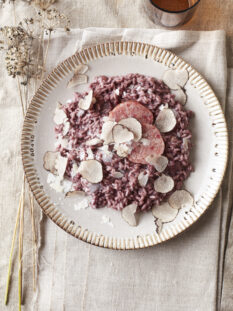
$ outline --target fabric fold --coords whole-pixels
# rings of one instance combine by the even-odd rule
[[[41,258],[51,263],[45,267],[41,260],[39,275],[39,288],[35,310],[52,310],[104,310],[108,305],[108,310],[130,310],[134,311],[147,310],[211,311],[216,310],[219,299],[217,283],[222,262],[224,239],[220,242],[220,233],[222,229],[223,211],[221,196],[217,195],[216,199],[199,221],[183,234],[165,243],[149,249],[122,252],[98,248],[89,245],[75,239],[58,228],[50,221],[44,218],[42,225],[44,245],[40,253]],[[196,68],[207,80],[213,88],[220,101],[224,104],[226,93],[226,66],[225,35],[223,31],[206,32],[184,31],[171,31],[147,29],[122,29],[88,28],[83,30],[77,29],[72,30],[68,36],[62,32],[57,32],[51,41],[50,52],[48,59],[48,69],[50,70],[60,62],[81,48],[97,43],[115,40],[141,41],[159,46],[170,50],[182,57]],[[59,260],[50,261],[52,249],[56,251],[56,256]],[[45,285],[48,290],[51,298],[49,302],[44,290]]]

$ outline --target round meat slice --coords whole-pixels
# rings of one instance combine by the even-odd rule
[[[142,125],[145,124],[152,124],[153,122],[153,115],[151,111],[136,101],[128,101],[122,103],[118,105],[109,113],[109,117],[117,122],[118,122],[123,119],[129,118],[131,117],[137,119]]]
[[[131,162],[145,164],[149,164],[146,160],[147,157],[150,156],[154,155],[159,156],[163,154],[165,146],[164,143],[163,139],[158,129],[153,125],[149,124],[145,124],[142,128],[142,136],[149,141],[148,145],[145,145],[139,142],[135,142],[132,144],[133,148],[132,152],[130,153],[128,157]]]

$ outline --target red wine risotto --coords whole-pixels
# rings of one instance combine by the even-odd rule
[[[59,107],[65,117],[62,122],[58,122],[55,128],[56,136],[56,151],[64,158],[68,159],[65,165],[64,177],[71,182],[73,191],[83,191],[91,197],[90,205],[94,208],[107,207],[119,210],[133,203],[137,204],[138,211],[151,209],[152,205],[159,204],[167,199],[174,191],[182,188],[184,182],[193,170],[189,159],[191,147],[191,132],[189,128],[189,123],[193,113],[185,108],[180,102],[176,100],[170,89],[163,82],[152,77],[136,74],[128,74],[123,76],[99,76],[94,79],[85,93],[74,93],[74,99]]]

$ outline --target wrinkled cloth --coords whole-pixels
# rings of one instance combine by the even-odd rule
[[[231,311],[233,302],[232,247],[233,239],[232,222],[226,252],[226,268],[223,275],[223,257],[231,210],[232,184],[231,168],[229,164],[223,186],[222,205],[220,195],[203,217],[188,231],[176,238],[153,248],[143,250],[120,252],[96,248],[75,239],[65,233],[44,217],[41,226],[41,246],[39,252],[39,285],[37,295],[32,294],[32,242],[30,214],[27,208],[25,213],[23,277],[23,310],[103,310],[184,310],[188,311],[201,310],[220,310],[219,304],[221,295],[222,275],[224,276],[221,311]],[[102,29],[88,29],[84,35],[83,30],[73,30],[68,37],[58,30],[53,37],[47,67],[50,70],[58,63],[83,45],[111,38],[120,39],[123,33],[126,39],[135,38],[142,41],[151,42],[169,49],[182,56],[204,75],[213,88],[220,100],[224,105],[226,82],[225,47],[224,32],[192,32],[153,30],[161,27],[150,21],[142,8],[143,0],[67,0],[57,2],[56,6],[70,18],[72,27],[136,27],[140,28],[136,30]],[[10,247],[22,183],[22,172],[20,152],[20,132],[23,121],[15,81],[7,75],[4,66],[0,66],[0,141],[1,145],[0,160],[0,253],[0,291],[3,298],[5,288]],[[230,19],[232,5],[231,0],[222,2],[207,0],[200,3],[200,7],[192,20],[180,28],[187,29],[205,30],[224,28],[228,30],[228,35],[232,34],[232,24]],[[14,260],[14,270],[8,305],[5,309],[1,301],[1,310],[16,311],[18,306],[17,272],[17,260]],[[34,8],[23,1],[16,1],[16,21],[35,14]],[[0,26],[13,24],[12,1],[0,9]],[[232,129],[232,95],[228,92],[226,111],[229,129]],[[227,44],[228,64],[232,65],[232,35]],[[37,226],[41,215],[39,207],[35,209]],[[229,91],[232,85],[232,78],[228,83]],[[154,28],[148,30],[142,28]],[[2,56],[0,60],[4,64]]]
[[[49,220],[44,218],[41,227],[43,245],[40,251],[41,263],[39,273],[39,288],[34,310],[102,310],[108,306],[108,310],[173,310],[177,311],[188,310],[209,311],[217,310],[220,300],[222,272],[222,258],[224,246],[224,231],[227,213],[223,211],[221,191],[203,217],[185,233],[175,239],[149,249],[124,252],[98,248],[76,240],[58,228]],[[225,45],[225,35],[223,31],[209,32],[197,32],[130,29],[100,29],[91,28],[83,30],[74,29],[68,36],[64,33],[56,33],[51,42],[51,52],[48,58],[49,71],[62,60],[83,47],[99,42],[115,40],[130,40],[147,42],[170,50],[181,56],[206,77],[214,89],[224,108],[227,76]]]
[[[232,197],[233,185],[233,179],[232,175],[233,169],[233,130],[232,132],[233,121],[233,70],[229,68],[228,73],[228,85],[226,111],[225,113],[228,126],[229,134],[229,159],[228,164],[227,173],[224,180],[222,189],[224,194],[223,199],[223,209],[228,213],[227,217],[225,237],[226,237],[226,248],[223,268],[223,279],[221,303],[221,311],[232,311],[233,301],[233,238],[233,220],[231,216],[232,212],[233,196]]]

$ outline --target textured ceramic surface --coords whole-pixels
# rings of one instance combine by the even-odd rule
[[[193,67],[171,52],[148,44],[129,42],[111,42],[90,47],[78,52],[57,66],[53,71],[43,82],[33,98],[26,115],[23,127],[21,140],[23,164],[26,176],[35,198],[46,215],[65,231],[82,240],[98,246],[115,249],[134,249],[148,247],[165,241],[175,236],[193,224],[206,210],[214,198],[220,186],[223,177],[227,159],[228,146],[225,120],[219,103],[214,93],[208,84],[203,78]],[[54,150],[55,135],[54,130],[53,116],[57,101],[64,102],[73,97],[73,91],[84,91],[88,85],[82,85],[72,90],[66,88],[67,83],[72,76],[74,69],[81,63],[87,63],[89,67],[87,74],[90,83],[96,75],[121,75],[129,73],[139,73],[161,79],[164,71],[170,68],[185,68],[189,73],[189,80],[185,87],[188,98],[186,108],[194,111],[195,115],[191,123],[191,127],[193,134],[193,142],[192,159],[195,170],[185,183],[184,188],[190,191],[195,199],[195,206],[190,209],[182,209],[174,221],[164,225],[161,233],[157,235],[153,217],[150,211],[141,214],[138,227],[131,227],[122,220],[120,212],[108,208],[75,210],[75,198],[67,198],[51,189],[47,183],[47,173],[43,168],[43,155],[48,150]],[[103,216],[109,217],[112,224],[103,223]]]

